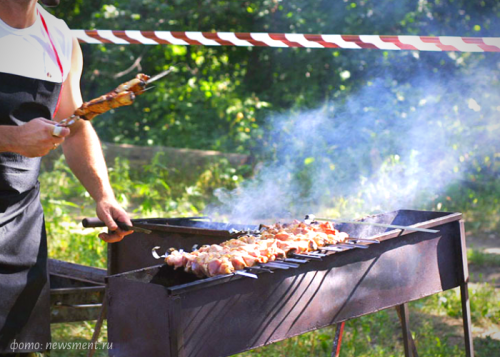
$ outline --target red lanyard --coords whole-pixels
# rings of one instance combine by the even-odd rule
[[[38,13],[40,17],[44,28],[50,42],[51,46],[53,50],[61,73],[62,81],[61,87],[58,98],[56,106],[54,113],[54,117],[55,116],[60,106],[61,94],[63,88],[64,82],[64,72],[62,64],[59,56],[51,37],[47,26],[44,18],[41,13],[37,10],[37,14]]]

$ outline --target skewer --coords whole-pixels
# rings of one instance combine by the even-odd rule
[[[309,255],[309,256],[313,255],[318,257],[322,257],[321,258],[326,256],[326,254],[321,253],[318,251],[312,251],[314,252],[309,252],[305,255]]]
[[[309,261],[307,259],[320,260],[327,255],[319,252],[310,252],[306,254],[293,254],[294,257],[306,258],[306,259],[302,259],[287,258],[283,260],[267,262],[256,266],[246,268],[247,271],[250,270],[263,271],[273,273],[273,272],[270,268],[281,269],[286,270],[290,268],[299,268],[301,263],[306,263]],[[339,243],[334,245],[321,247],[319,250],[332,251],[343,251],[346,249],[350,249],[359,248],[366,249],[369,247],[367,245],[363,245],[352,243],[347,243],[343,244]],[[256,275],[245,271],[235,271],[235,274],[256,278]]]
[[[295,263],[291,262],[287,262],[283,260],[278,260],[273,262],[288,266],[291,268],[299,268],[300,266],[300,264]]]
[[[233,271],[235,275],[239,275],[255,279],[258,279],[258,276],[255,274],[240,270]]]
[[[407,226],[396,225],[388,224],[375,223],[369,222],[355,221],[339,219],[321,218],[317,218],[312,215],[306,215],[305,220],[308,221],[314,220],[321,221],[330,221],[336,223],[358,224],[361,225],[368,225],[387,228],[391,228],[403,230],[418,231],[428,233],[436,233],[440,232],[437,230]]]
[[[334,246],[323,246],[325,247],[321,247],[320,250],[329,251],[340,252],[345,250],[345,249],[340,247]]]
[[[159,247],[161,246],[154,246],[156,247],[152,248],[151,252],[153,257],[156,259],[166,258],[167,256],[167,254],[166,253],[162,255],[160,255],[155,251],[161,248]]]
[[[303,258],[308,259],[317,260],[321,261],[323,259],[320,256],[308,254],[295,254],[294,252],[293,257]]]
[[[337,243],[339,244],[334,244],[340,247],[356,248],[367,249],[368,247],[368,245],[357,244],[353,243]]]
[[[248,267],[245,269],[249,270],[253,270],[265,272],[271,273],[275,273],[270,269],[268,269],[264,267],[260,266],[251,266],[253,267]]]
[[[350,237],[346,239],[352,242],[369,243],[380,244],[380,241],[379,241],[375,239],[368,239],[358,238]]]
[[[272,268],[274,268],[286,270],[290,268],[290,266],[284,264],[280,264],[275,262],[270,262],[266,263],[260,264],[260,266]]]
[[[277,260],[270,261],[263,264],[259,264],[255,266],[245,267],[244,270],[238,270],[234,271],[233,275],[239,275],[258,279],[257,275],[251,272],[268,272],[273,273],[273,269],[280,269],[287,270],[291,268],[299,268],[301,264],[306,263],[312,260],[322,261],[322,257],[326,257],[330,254],[327,252],[340,252],[354,248],[367,249],[371,243],[379,244],[379,240],[350,237],[344,237],[344,243],[333,244],[321,247],[317,247],[315,251],[299,253],[290,253],[297,250],[295,249],[291,249],[287,251],[290,257],[282,256]],[[168,255],[167,253],[161,257],[156,251],[160,247],[154,247],[152,250],[152,254],[156,259],[163,258]],[[315,217],[311,215],[306,217],[306,220],[311,220]],[[196,245],[192,249],[194,252],[197,247]],[[360,244],[356,242],[368,243],[366,244]],[[249,230],[246,234],[251,234]],[[181,249],[178,253],[182,253]]]

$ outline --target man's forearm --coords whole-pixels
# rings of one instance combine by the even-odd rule
[[[96,202],[103,200],[114,200],[114,195],[109,180],[107,170],[99,140],[97,134],[89,122],[82,122],[76,133],[68,137],[63,144],[63,149],[68,165]]]
[[[3,125],[1,126],[0,127],[0,152],[11,152],[15,150],[14,146],[15,132],[16,126],[11,126]]]

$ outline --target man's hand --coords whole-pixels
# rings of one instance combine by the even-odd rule
[[[64,138],[70,134],[70,130],[62,127],[58,137],[53,136],[55,122],[42,118],[36,118],[21,126],[16,127],[11,139],[12,143],[11,147],[12,151],[27,157],[39,157],[44,156],[61,144],[64,140]]]
[[[116,200],[114,199],[107,200],[103,199],[97,203],[96,211],[98,218],[102,220],[106,225],[110,231],[108,233],[104,233],[99,234],[99,238],[103,240],[108,243],[112,243],[120,241],[127,235],[133,233],[133,231],[124,231],[120,229],[116,223],[116,221],[124,223],[132,227],[132,224],[127,213],[123,210]]]

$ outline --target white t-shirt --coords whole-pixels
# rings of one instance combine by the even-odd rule
[[[72,35],[70,30],[64,21],[56,18],[45,10],[41,5],[37,4],[37,11],[36,20],[34,24],[28,28],[20,29],[12,28],[0,19],[0,72],[36,79],[59,83],[64,82],[71,68],[72,41]],[[63,68],[63,78],[61,78],[61,72],[53,49],[40,17],[41,13],[47,25],[48,31],[58,54]]]

